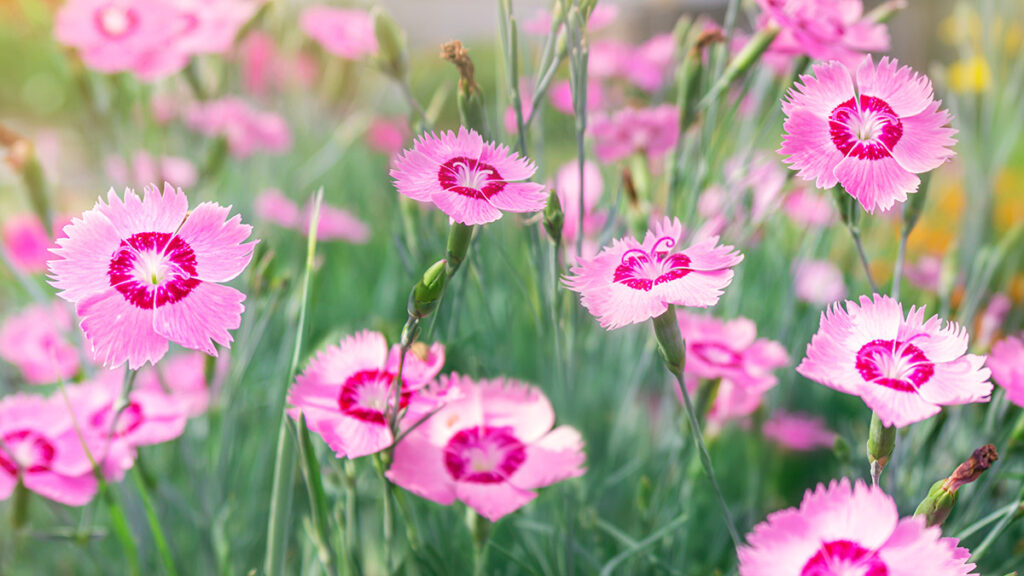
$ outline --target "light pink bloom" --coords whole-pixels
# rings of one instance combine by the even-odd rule
[[[366,133],[367,144],[373,149],[390,157],[401,151],[410,136],[410,131],[407,118],[401,117],[393,117],[391,118],[375,118]]]
[[[770,46],[768,53],[791,56],[806,55],[814,59],[823,61],[837,60],[850,67],[856,66],[865,53],[889,51],[889,35],[885,25],[864,17],[862,0],[756,0],[764,11],[758,21],[758,27],[778,26],[781,30]]]
[[[833,262],[826,260],[805,260],[796,264],[794,276],[794,290],[797,298],[815,305],[824,306],[846,297],[847,289],[842,272]]]
[[[783,209],[792,221],[806,227],[825,227],[830,225],[836,218],[835,206],[831,198],[823,194],[815,193],[805,187],[800,187],[791,191],[786,197],[783,203]]]
[[[35,215],[26,213],[9,217],[3,224],[1,235],[4,249],[13,266],[19,271],[26,274],[36,274],[46,270],[46,263],[50,256],[49,249],[53,244],[42,222]]]
[[[588,77],[598,79],[608,79],[623,76],[633,55],[634,48],[626,43],[613,40],[601,40],[593,43],[590,47],[588,59]]]
[[[300,211],[298,205],[277,188],[270,188],[264,190],[257,195],[254,202],[254,211],[257,218],[285,228],[297,228],[300,223]]]
[[[886,426],[903,427],[938,414],[942,405],[956,405],[988,401],[992,388],[984,357],[968,353],[968,332],[956,323],[945,323],[936,315],[926,321],[924,308],[911,307],[905,319],[902,304],[891,298],[875,294],[873,299],[862,295],[858,304],[847,300],[845,310],[838,302],[822,313],[820,327],[807,348],[806,358],[796,369],[801,375],[844,393],[860,396]]]
[[[908,576],[912,575],[945,576],[967,576],[975,566],[967,562],[969,551],[957,547],[959,542],[956,538],[943,538],[938,527],[927,528],[923,515],[900,519],[895,502],[878,487],[869,487],[859,480],[853,485],[845,478],[806,492],[799,508],[790,508],[772,513],[747,536],[747,544],[738,549],[740,576],[834,576],[852,574],[868,576]]]
[[[126,186],[143,185],[150,182],[166,181],[181,187],[192,187],[198,179],[198,172],[195,166],[187,159],[173,156],[154,157],[144,150],[139,150],[133,155],[130,170],[123,156],[117,155],[109,155],[106,160],[106,168],[107,176],[119,186]]]
[[[653,159],[662,157],[677,144],[679,136],[679,110],[674,106],[668,104],[652,108],[625,108],[611,115],[594,116],[589,133],[594,137],[595,153],[601,162],[609,162],[625,158],[634,153],[643,153]]]
[[[533,107],[532,103],[533,97],[533,89],[528,79],[521,79],[519,85],[520,99],[523,121],[525,123],[529,120],[533,112]],[[505,130],[509,134],[518,134],[518,121],[514,106],[510,105],[506,108],[503,121]]]
[[[68,237],[57,241],[56,258],[49,262],[52,284],[60,290],[58,296],[75,303],[82,327],[97,360],[113,368],[127,361],[133,370],[148,362],[155,363],[166,354],[169,341],[216,356],[215,342],[227,348],[233,340],[228,330],[239,328],[245,294],[222,284],[236,278],[251,260],[254,242],[243,243],[252,230],[236,216],[228,219],[229,209],[206,201],[190,211],[183,191],[166,184],[162,194],[155,185],[149,185],[142,199],[129,188],[121,199],[111,188],[105,204],[100,198],[95,206],[63,230]]]
[[[6,319],[0,328],[0,357],[18,367],[27,382],[34,384],[47,384],[72,378],[78,372],[80,364],[78,350],[69,341],[68,337],[72,329],[72,317],[61,302],[54,302],[48,305],[41,304],[29,306],[19,313]]]
[[[672,33],[667,33],[654,36],[633,50],[627,63],[623,68],[624,75],[630,83],[648,92],[656,92],[664,86],[665,82],[671,75],[671,70],[676,47],[676,42]]]
[[[553,186],[560,201],[564,217],[562,232],[563,241],[568,245],[574,242],[578,234],[581,188],[579,166],[577,162],[573,161],[562,166],[556,174]],[[583,212],[583,232],[585,236],[596,234],[605,223],[605,215],[594,212],[604,190],[604,181],[599,167],[589,160],[584,162],[582,194]]]
[[[926,254],[918,258],[915,262],[907,264],[904,269],[904,274],[909,281],[920,288],[932,292],[939,292],[943,266],[943,260],[939,255]]]
[[[552,106],[557,110],[565,114],[574,115],[574,106],[571,85],[568,79],[554,83],[550,88],[549,97]],[[591,112],[603,109],[607,106],[605,92],[602,84],[597,79],[590,79],[587,83],[587,94],[586,111]]]
[[[285,119],[274,113],[258,111],[240,99],[231,97],[218,100],[194,104],[186,111],[185,120],[187,126],[196,131],[210,137],[226,137],[232,156],[244,158],[258,152],[282,154],[292,147],[292,139],[290,129]]]
[[[296,409],[289,413],[295,418],[304,415],[309,429],[321,436],[339,457],[356,458],[381,451],[392,444],[393,438],[385,413],[394,406],[394,383],[402,349],[396,344],[389,349],[383,335],[375,332],[364,331],[341,340],[339,346],[330,346],[316,355],[297,378],[289,393],[288,403]],[[401,407],[407,410],[402,421],[412,424],[438,406],[439,394],[429,386],[442,368],[444,361],[444,348],[440,343],[422,351],[412,350],[406,355],[402,373]]]
[[[616,240],[593,258],[581,258],[564,282],[570,289],[580,293],[583,306],[598,319],[602,327],[611,329],[642,322],[664,313],[670,305],[707,307],[715,304],[733,276],[732,268],[744,258],[730,246],[717,245],[718,237],[698,237],[694,244],[682,250],[674,251],[682,239],[684,230],[679,220],[666,217],[649,231],[641,243],[630,236]]]
[[[212,388],[218,385],[226,377],[229,366],[228,354],[223,354],[214,362],[212,383],[207,381],[206,367],[210,357],[198,352],[191,352],[176,355],[150,367],[143,368],[139,373],[135,382],[136,389],[156,393],[160,393],[171,396],[185,414],[190,418],[202,415],[209,407]]]
[[[493,522],[515,511],[536,497],[536,489],[583,474],[585,457],[582,438],[577,430],[566,425],[553,429],[555,415],[550,402],[539,389],[514,380],[498,379],[475,382],[468,378],[453,374],[447,383],[459,392],[460,398],[449,403],[428,421],[408,435],[395,449],[393,463],[387,475],[392,482],[422,497],[447,506],[457,499]]]
[[[184,15],[187,25],[174,42],[175,49],[191,54],[223,54],[231,49],[240,30],[256,13],[265,0],[173,0]]]
[[[240,46],[241,67],[244,84],[247,92],[259,95],[265,94],[276,79],[278,59],[277,47],[273,38],[270,34],[259,30],[254,30],[245,37]]]
[[[786,181],[786,172],[774,156],[762,151],[751,154],[739,154],[727,160],[723,166],[724,180],[721,185],[713,185],[702,193],[698,202],[698,213],[711,223],[715,231],[727,230],[730,234],[739,236],[748,232],[750,227],[760,224],[770,214],[777,203]]]
[[[258,195],[255,202],[255,212],[259,218],[286,228],[293,229],[308,235],[313,206],[311,201],[307,203],[305,208],[301,213],[297,204],[277,189],[266,189]],[[318,230],[318,240],[323,241],[341,240],[352,243],[360,244],[369,241],[370,231],[368,225],[346,210],[322,203],[319,216]]]
[[[449,131],[438,134],[428,133],[422,135],[414,142],[414,147],[398,157],[390,173],[399,192],[419,202],[431,202],[456,222],[468,225],[484,224],[500,219],[503,211],[526,213],[544,210],[548,196],[543,185],[531,182],[519,182],[532,177],[537,168],[532,161],[510,152],[506,146],[484,141],[477,132],[460,127],[458,134]]]
[[[587,22],[587,32],[595,32],[607,27],[615,21],[619,14],[619,7],[614,4],[607,4],[603,2],[595,6]],[[551,32],[552,18],[550,11],[537,9],[533,16],[523,22],[522,29],[527,35],[544,36]]]
[[[799,412],[790,413],[779,411],[762,424],[762,433],[768,438],[785,448],[802,452],[833,447],[835,443],[836,433],[828,429],[823,419],[810,414]]]
[[[975,344],[978,348],[983,350],[988,348],[1000,330],[1007,316],[1012,309],[1013,303],[1009,296],[1001,292],[997,292],[992,295],[984,310],[977,319]]]
[[[91,500],[97,489],[97,482],[88,458],[76,433],[72,421],[62,403],[39,396],[19,394],[0,398],[0,501],[10,498],[20,479],[26,488],[51,500],[70,506],[83,506]]]
[[[374,54],[378,51],[378,45],[374,29],[373,18],[368,12],[359,10],[347,10],[318,5],[304,8],[300,18],[300,26],[305,33],[319,43],[328,52],[340,58],[354,60]]]
[[[900,68],[895,60],[882,58],[877,67],[868,55],[856,71],[856,83],[847,68],[835,61],[813,67],[814,76],[803,75],[782,105],[786,115],[784,140],[779,152],[787,157],[786,161],[804,180],[814,180],[817,187],[827,189],[839,184],[869,212],[888,209],[917,190],[920,181],[917,175],[935,169],[953,156],[954,129],[946,127],[951,117],[934,98],[930,80],[907,67]]]
[[[1006,398],[1011,402],[1024,408],[1024,334],[1009,336],[999,341],[994,344],[988,357],[988,365],[991,370],[993,380],[1006,391]]]

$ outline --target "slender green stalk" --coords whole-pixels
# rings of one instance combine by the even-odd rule
[[[291,428],[292,422],[287,413],[282,409],[282,416],[280,425],[268,524],[268,537],[264,565],[265,572],[271,576],[281,575],[285,574],[284,563],[293,493],[292,489],[297,461],[296,440]],[[322,188],[315,193],[308,237],[304,276],[301,287],[299,314],[294,345],[287,382],[292,382],[296,374],[300,357],[308,305],[311,280],[316,252],[319,211],[323,196]]]
[[[1024,489],[1022,489],[1016,498],[1013,507],[1007,510],[1001,517],[999,521],[996,525],[986,536],[980,545],[972,551],[971,561],[976,563],[983,557],[995,541],[1009,526],[1013,521],[1020,517],[1020,507],[1024,499]]]
[[[891,292],[891,296],[898,301],[900,296],[901,280],[903,271],[907,245],[909,236],[909,230],[904,226],[901,230],[898,251],[893,273],[893,278]],[[905,205],[901,205],[901,215],[905,210]]]
[[[394,547],[394,513],[392,509],[392,493],[393,487],[391,483],[387,478],[385,474],[385,465],[381,457],[380,453],[375,453],[373,457],[374,466],[381,480],[383,491],[382,490],[383,508],[383,531],[385,554],[385,562],[386,573],[390,575],[394,573],[393,565]]]
[[[482,576],[485,572],[490,534],[491,530],[491,522],[478,514],[472,509],[467,507],[467,513],[466,520],[470,530],[473,544],[474,554],[474,576]]]
[[[501,15],[499,19],[499,24],[511,103],[515,114],[517,129],[517,145],[519,153],[524,156],[527,154],[526,135],[519,84],[518,39],[518,31],[510,0],[499,0]]]
[[[316,545],[318,557],[326,572],[333,575],[337,574],[337,563],[334,550],[331,544],[329,521],[329,512],[319,467],[304,415],[302,415],[298,424],[299,436],[299,451],[302,458],[303,468],[314,526],[316,530]]]
[[[132,468],[132,475],[144,507],[147,520],[162,564],[166,573],[171,576],[176,576],[178,573],[175,567],[172,554],[168,544],[144,479],[139,467],[137,466]]]
[[[870,267],[869,261],[866,255],[863,245],[859,229],[850,226],[850,232],[856,248],[858,255],[866,276],[866,278],[873,293],[879,293],[879,288],[873,277]]]

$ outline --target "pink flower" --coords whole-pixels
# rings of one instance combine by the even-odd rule
[[[57,241],[56,259],[49,261],[52,284],[60,290],[58,296],[75,303],[80,322],[97,360],[112,368],[127,361],[132,370],[147,362],[154,363],[165,355],[170,341],[217,356],[215,342],[227,348],[233,340],[228,331],[239,327],[245,294],[221,284],[237,277],[251,260],[254,242],[243,243],[252,230],[236,216],[228,220],[229,209],[214,203],[202,203],[189,212],[187,197],[182,191],[166,184],[162,195],[156,185],[149,185],[142,199],[129,188],[121,199],[111,188],[105,204],[100,198],[94,207],[63,230],[68,237]]]
[[[308,201],[305,208],[301,213],[297,204],[277,189],[266,189],[257,196],[255,204],[255,212],[259,218],[286,228],[293,229],[308,235],[313,205]],[[346,210],[322,202],[317,230],[319,241],[328,241],[341,240],[352,243],[361,244],[369,241],[370,231],[368,225]]]
[[[533,112],[533,107],[532,103],[533,95],[533,89],[528,79],[522,78],[519,85],[520,99],[523,122],[526,123],[530,118]],[[518,121],[514,106],[510,105],[506,108],[503,120],[505,129],[508,134],[518,134]]]
[[[966,353],[968,346],[967,330],[955,323],[945,323],[935,315],[926,321],[923,308],[912,307],[904,319],[902,304],[889,297],[875,294],[872,298],[861,296],[858,304],[847,300],[845,310],[838,302],[822,313],[820,327],[807,348],[806,357],[796,370],[802,375],[844,393],[860,396],[886,426],[903,427],[938,414],[941,405],[956,405],[988,401],[992,388],[984,357]]]
[[[468,378],[452,374],[449,383],[462,397],[449,403],[428,421],[408,435],[395,449],[393,463],[386,476],[393,482],[422,497],[447,506],[457,499],[493,522],[515,511],[535,498],[537,489],[584,473],[583,441],[578,431],[568,426],[560,426],[552,430],[555,418],[550,402],[539,389],[514,380],[499,379],[476,382]]]
[[[0,357],[18,367],[27,382],[34,384],[47,384],[72,378],[78,372],[80,364],[78,351],[69,341],[68,337],[72,329],[72,322],[70,314],[62,303],[54,302],[48,305],[41,304],[30,306],[14,316],[7,318],[0,329]]]
[[[648,320],[665,312],[669,305],[704,307],[714,305],[733,276],[732,267],[742,261],[742,256],[730,246],[717,245],[718,237],[703,237],[684,250],[673,252],[683,235],[683,228],[679,220],[666,217],[648,231],[642,243],[630,237],[616,240],[592,259],[582,258],[564,281],[570,289],[580,293],[583,306],[598,319],[603,328],[612,329]]]
[[[553,187],[557,194],[564,214],[562,237],[565,244],[574,243],[578,233],[581,189],[579,166],[577,162],[573,161],[562,166],[556,174]],[[591,161],[584,161],[582,195],[584,236],[594,234],[603,226],[605,219],[604,215],[594,213],[604,189],[604,181],[599,167]]]
[[[679,110],[673,105],[662,105],[654,108],[624,108],[613,115],[595,116],[591,125],[590,132],[594,139],[596,156],[603,162],[609,162],[625,158],[636,152],[643,153],[652,158],[658,158],[664,155],[676,145],[679,137]]]
[[[300,18],[300,26],[305,33],[319,43],[328,52],[340,58],[354,60],[376,53],[378,48],[372,16],[367,12],[359,10],[346,10],[317,5],[304,8]]]
[[[164,394],[172,397],[187,417],[196,417],[205,413],[209,406],[212,387],[217,386],[226,376],[229,365],[227,353],[216,359],[213,369],[213,381],[208,383],[206,372],[207,362],[212,359],[201,353],[196,352],[176,355],[153,366],[141,369],[134,384],[137,390]]]
[[[223,99],[194,104],[187,110],[185,118],[186,125],[198,132],[211,137],[226,137],[232,156],[244,158],[258,152],[277,154],[286,152],[292,145],[291,133],[287,123],[281,116],[267,112],[260,112],[238,98],[223,98]]]
[[[994,382],[1005,389],[1007,400],[1019,406],[1024,407],[1024,334],[1013,336],[1009,336],[994,344],[988,357],[988,362]]]
[[[133,155],[130,170],[123,156],[117,155],[111,155],[106,158],[106,170],[108,177],[118,185],[125,186],[144,184],[150,182],[166,181],[181,187],[192,187],[198,179],[198,172],[194,165],[185,158],[170,156],[159,157],[155,158],[144,150],[139,150]]]
[[[555,109],[565,114],[574,115],[574,109],[573,98],[570,81],[564,80],[555,83],[550,87],[549,98],[552,105]],[[587,95],[586,110],[589,112],[600,110],[606,106],[606,98],[604,88],[598,80],[592,79],[587,81]]]
[[[878,487],[869,487],[859,480],[853,485],[845,478],[806,492],[799,508],[790,508],[772,513],[747,536],[747,544],[738,549],[740,576],[778,576],[782,575],[829,576],[841,574],[888,575],[967,576],[975,567],[967,562],[969,551],[957,547],[959,541],[954,538],[943,538],[938,527],[926,528],[923,515],[900,519],[895,502]]]
[[[1012,311],[1013,301],[1004,293],[998,292],[993,294],[985,308],[976,321],[975,340],[976,346],[983,350],[988,348],[1001,328],[1007,316]]]
[[[438,134],[429,133],[421,135],[414,143],[414,147],[398,157],[390,173],[399,192],[419,202],[431,202],[455,221],[467,225],[485,224],[500,219],[503,211],[526,213],[543,210],[547,200],[544,186],[536,183],[519,181],[529,179],[537,169],[534,163],[511,152],[506,146],[484,141],[477,132],[460,127],[458,134],[449,131]]]
[[[671,32],[654,36],[636,48],[630,56],[628,63],[623,69],[624,75],[630,83],[648,92],[655,92],[661,89],[670,75],[677,42]]]
[[[871,52],[887,52],[889,48],[889,35],[884,25],[864,17],[862,0],[756,0],[764,11],[758,21],[758,27],[778,26],[781,30],[769,48],[769,53],[793,56],[804,55],[820,61],[837,60],[849,67],[855,67],[864,54]]]
[[[943,261],[941,257],[937,255],[926,254],[918,258],[915,262],[907,264],[904,270],[904,274],[909,281],[920,288],[932,292],[938,292],[940,289],[940,284],[942,275]]]
[[[254,206],[254,212],[258,218],[285,228],[298,228],[300,221],[300,211],[298,205],[278,189],[270,188],[259,193],[255,199]]]
[[[390,157],[401,151],[410,136],[410,132],[407,119],[403,117],[395,117],[391,118],[375,118],[368,130],[366,136],[366,141],[371,148]]]
[[[606,4],[602,2],[595,6],[587,22],[587,32],[595,32],[607,27],[617,19],[619,12],[619,7],[614,4]],[[538,36],[548,35],[551,31],[552,19],[551,13],[547,10],[537,9],[533,16],[523,22],[522,29],[526,34]]]
[[[835,206],[832,200],[827,196],[812,192],[806,188],[800,187],[790,192],[786,197],[783,203],[783,209],[794,223],[807,227],[827,227],[835,220]]]
[[[97,482],[88,458],[76,433],[72,421],[62,403],[38,396],[19,394],[0,398],[0,501],[10,498],[20,479],[26,488],[51,500],[70,506],[83,506],[91,500],[97,489]]]
[[[53,243],[39,218],[32,214],[19,214],[6,219],[0,232],[4,249],[13,266],[20,272],[27,274],[35,274],[46,270],[46,263],[50,256],[49,249]]]
[[[601,40],[593,43],[590,47],[588,62],[588,76],[597,79],[607,79],[624,75],[626,69],[632,57],[634,48],[630,45],[623,42],[611,40]]]
[[[394,406],[394,390],[392,386],[397,372],[401,351],[397,344],[389,349],[383,335],[375,332],[364,331],[342,340],[338,346],[330,346],[316,355],[296,381],[289,393],[288,403],[296,409],[290,412],[295,419],[304,414],[308,428],[321,436],[339,457],[356,458],[381,451],[392,444],[393,438],[385,413]],[[435,344],[429,348],[413,349],[406,355],[402,373],[402,391],[400,404],[406,411],[404,421],[415,422],[436,407],[439,401],[438,393],[428,386],[442,368],[444,361],[444,346]]]
[[[738,235],[747,233],[751,225],[758,225],[773,211],[786,181],[786,172],[778,163],[777,158],[761,150],[753,154],[739,154],[728,159],[723,166],[724,183],[710,187],[702,193],[698,202],[698,213],[719,229],[727,229],[730,233]]]
[[[815,305],[824,306],[837,301],[845,297],[847,290],[842,272],[835,264],[827,260],[808,260],[797,263],[794,276],[794,290],[797,298]]]
[[[950,121],[949,112],[939,109],[940,103],[934,100],[931,81],[906,67],[899,68],[896,61],[883,57],[876,69],[871,57],[867,55],[856,72],[856,87],[849,70],[839,63],[831,62],[813,67],[815,76],[804,75],[782,104],[786,116],[784,141],[779,151],[802,179],[815,181],[817,188],[832,188],[839,182],[869,213],[879,209],[886,210],[916,191],[920,181],[917,175],[935,169],[955,154],[948,148],[953,145],[955,130],[946,126]]]
[[[265,0],[173,0],[186,19],[187,25],[181,34],[175,39],[174,48],[189,54],[223,54],[231,49],[240,30],[256,13]]]
[[[762,433],[768,438],[785,448],[802,452],[832,447],[835,443],[836,434],[827,428],[824,421],[820,418],[809,414],[798,412],[790,413],[778,411],[762,425]]]

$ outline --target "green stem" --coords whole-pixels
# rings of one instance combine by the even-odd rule
[[[28,520],[30,499],[31,495],[27,488],[25,487],[23,482],[19,479],[13,496],[14,500],[14,504],[11,517],[12,529],[16,532],[26,525]]]
[[[894,450],[896,438],[896,428],[892,426],[884,426],[877,413],[872,412],[867,449],[867,454],[870,465],[873,486],[878,486],[881,474],[888,463]]]
[[[132,475],[144,507],[147,520],[161,561],[167,574],[171,576],[176,576],[177,572],[172,555],[163,531],[143,476],[138,466],[132,468]]]
[[[491,529],[491,522],[478,514],[472,508],[467,508],[467,519],[472,537],[474,553],[474,576],[482,576],[485,572],[484,570],[486,566],[489,540]]]
[[[873,293],[879,293],[879,288],[872,275],[868,258],[864,249],[859,229],[854,227],[849,228],[853,240],[861,263],[865,272],[866,277]]]
[[[383,532],[385,552],[386,569],[386,573],[390,575],[394,573],[393,566],[393,553],[394,513],[392,509],[392,485],[385,475],[385,465],[379,453],[373,455],[374,464],[382,483],[383,491]]]

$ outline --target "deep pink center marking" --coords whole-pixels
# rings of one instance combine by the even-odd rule
[[[855,542],[844,540],[826,542],[802,569],[800,576],[888,576],[889,572],[885,562],[879,558],[876,552],[864,548]]]
[[[55,448],[49,440],[37,432],[30,430],[19,430],[3,435],[3,449],[0,449],[0,469],[17,478],[19,469],[29,472],[41,472],[49,470],[55,456]]]
[[[129,35],[134,31],[138,24],[138,17],[133,9],[117,6],[110,4],[95,12],[94,16],[96,28],[105,36],[112,39],[119,39]]]
[[[122,438],[139,428],[145,420],[145,415],[142,408],[138,403],[131,401],[117,417],[116,426],[113,432],[113,438]],[[107,406],[94,413],[91,419],[91,423],[94,428],[102,431],[104,436],[109,432],[110,428],[113,424],[112,418],[116,417],[112,406]]]
[[[489,164],[480,162],[476,159],[460,156],[449,160],[440,167],[438,174],[438,180],[441,186],[445,189],[470,198],[485,200],[502,191],[505,186],[505,182],[496,168]]]
[[[739,353],[720,343],[710,342],[700,342],[692,345],[692,352],[702,360],[707,363],[715,366],[727,368],[738,368],[742,366],[742,357]]]
[[[444,450],[445,465],[451,476],[458,481],[485,484],[501,483],[508,479],[526,461],[526,452],[525,445],[515,437],[511,427],[499,427],[481,426],[462,429],[450,439]]]
[[[837,150],[845,156],[852,156],[859,159],[875,160],[890,157],[891,151],[904,134],[901,120],[884,100],[871,96],[861,95],[858,106],[856,99],[852,98],[836,107],[830,114],[829,123],[830,136]]]
[[[176,302],[184,298],[201,283],[197,276],[195,253],[186,241],[169,233],[148,232],[135,234],[123,241],[113,255],[108,268],[108,277],[111,285],[129,302],[139,308],[151,309]]]
[[[389,372],[380,370],[365,370],[357,372],[348,378],[342,386],[338,399],[339,408],[342,413],[360,420],[381,425],[385,424],[385,413],[388,407],[392,405],[394,391],[390,388],[395,375]],[[403,391],[400,400],[400,408],[406,408],[411,397],[411,393]]]
[[[614,271],[613,282],[619,283],[640,291],[650,291],[654,286],[684,277],[692,271],[690,267],[691,261],[689,257],[681,253],[668,253],[675,244],[675,239],[666,236],[658,239],[655,243],[650,252],[635,248],[626,251],[623,255],[620,263]],[[658,249],[663,243],[667,247],[663,249]]]
[[[889,340],[874,340],[861,347],[856,356],[856,368],[866,381],[881,385],[898,391],[915,392],[934,375],[934,365],[920,348],[908,342]]]

